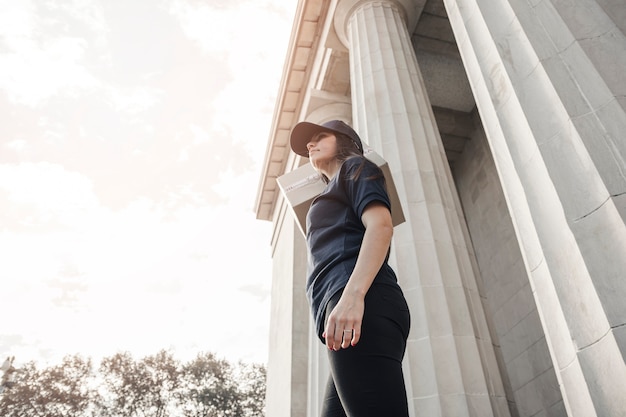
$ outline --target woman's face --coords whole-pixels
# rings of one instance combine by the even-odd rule
[[[334,162],[337,154],[337,139],[334,134],[327,132],[321,132],[313,137],[307,144],[307,150],[308,148],[310,162],[316,170],[320,170],[324,167]]]

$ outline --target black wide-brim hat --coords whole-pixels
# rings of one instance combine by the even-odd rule
[[[314,135],[323,132],[339,133],[347,136],[352,140],[362,155],[364,153],[363,145],[361,140],[357,133],[348,125],[342,121],[338,120],[332,120],[320,125],[308,122],[299,122],[293,129],[290,136],[290,144],[293,151],[297,154],[308,158],[308,152],[307,145]]]

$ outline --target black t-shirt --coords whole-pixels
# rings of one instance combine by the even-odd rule
[[[324,315],[327,303],[336,292],[344,288],[355,266],[365,231],[361,217],[367,205],[375,201],[383,203],[390,209],[391,205],[385,186],[384,176],[378,166],[364,157],[354,157],[345,161],[341,166],[339,171],[319,196],[314,199],[307,215],[308,273],[306,289],[319,337],[323,341],[322,334],[324,327]],[[387,256],[372,284],[387,284],[397,286],[396,275],[387,262]],[[357,178],[352,178],[359,169],[361,170]]]

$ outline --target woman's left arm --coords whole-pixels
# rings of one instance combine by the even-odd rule
[[[380,269],[387,255],[393,232],[393,226],[390,211],[383,203],[375,201],[367,205],[361,217],[362,222],[365,227],[365,233],[355,267],[339,301],[329,316],[324,334],[328,348],[334,350],[356,345],[361,337],[361,326],[365,305],[364,299],[373,281]],[[344,330],[354,330],[345,334]]]

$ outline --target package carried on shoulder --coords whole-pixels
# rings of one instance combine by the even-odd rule
[[[308,163],[277,178],[277,182],[297,221],[300,230],[306,237],[306,216],[313,200],[316,197],[324,190],[325,185],[320,176],[311,165]],[[394,226],[404,223],[405,219],[396,188],[387,162],[377,153],[370,148],[366,148],[364,156],[381,168],[384,175],[387,189],[391,204],[392,221]]]

